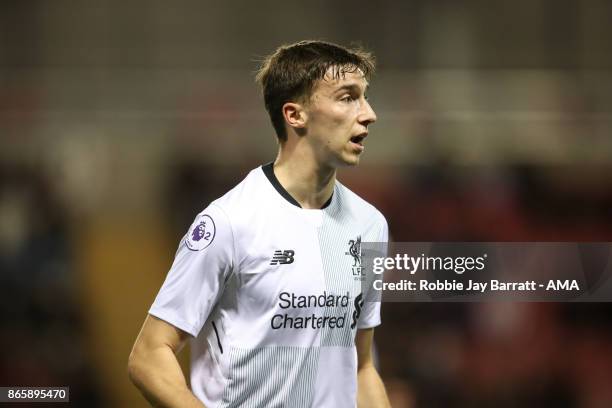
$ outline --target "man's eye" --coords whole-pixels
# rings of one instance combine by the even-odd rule
[[[348,95],[345,96],[340,99],[340,100],[344,102],[351,102],[355,99],[352,96]]]

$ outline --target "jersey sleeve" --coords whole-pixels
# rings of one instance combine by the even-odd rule
[[[218,206],[212,204],[197,216],[179,245],[174,261],[168,274],[150,309],[149,313],[196,337],[200,331],[223,291],[225,284],[231,275],[234,265],[234,240],[230,222],[227,216]]]
[[[380,292],[374,291],[370,286],[368,295],[366,294],[364,303],[362,308],[362,312],[358,324],[358,329],[364,329],[376,327],[381,324],[380,309],[381,305],[380,296]],[[381,247],[384,251],[384,255],[386,256],[388,241],[388,225],[385,218],[381,215],[382,220],[381,220],[379,233],[378,235],[377,242],[382,244]]]

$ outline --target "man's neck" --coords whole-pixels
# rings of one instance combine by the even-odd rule
[[[320,209],[329,200],[332,195],[336,177],[336,169],[329,167],[324,167],[314,161],[306,158],[288,157],[293,155],[283,154],[282,148],[274,163],[274,173],[280,183],[291,196],[299,203],[302,208],[309,209]]]

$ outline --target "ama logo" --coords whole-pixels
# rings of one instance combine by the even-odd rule
[[[216,232],[215,224],[212,218],[206,214],[201,214],[196,219],[190,228],[190,229],[185,241],[187,248],[193,251],[199,251],[204,249],[210,245],[214,239]]]

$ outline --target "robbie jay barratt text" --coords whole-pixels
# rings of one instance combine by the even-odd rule
[[[431,281],[425,280],[419,280],[418,284],[414,281],[404,280],[396,282],[385,282],[378,280],[373,280],[373,288],[379,291],[383,290],[396,291],[460,291],[464,290],[469,291],[478,291],[482,293],[488,290],[493,291],[535,291],[539,288],[547,291],[568,290],[568,291],[581,290],[577,280],[549,280],[545,283],[538,283],[534,280],[519,282],[505,282],[497,280],[492,280],[489,282],[481,282],[469,280],[467,287],[462,282],[442,280]]]

